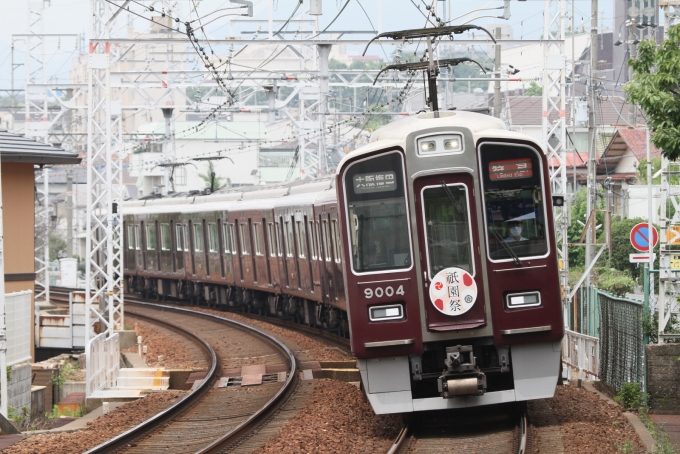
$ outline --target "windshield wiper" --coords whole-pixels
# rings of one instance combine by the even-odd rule
[[[514,262],[517,266],[522,266],[522,263],[518,256],[514,252],[500,236],[496,231],[495,227],[491,226],[490,230],[497,240],[509,254],[512,258]],[[450,199],[454,206],[458,207],[459,203],[455,200],[453,195],[448,187],[444,181],[439,181],[444,191]]]
[[[514,252],[500,236],[497,232],[494,226],[490,226],[489,230],[490,230],[497,240],[504,248],[510,255],[517,266],[522,266],[522,262]]]

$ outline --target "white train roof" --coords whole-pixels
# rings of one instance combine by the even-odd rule
[[[508,130],[504,122],[498,118],[473,112],[459,111],[439,111],[438,118],[431,112],[404,118],[383,126],[372,133],[370,143],[348,154],[338,166],[338,171],[348,158],[378,150],[400,146],[403,147],[406,137],[411,133],[426,129],[441,127],[462,127],[467,128],[472,132],[474,143],[480,138],[519,139],[533,142],[543,150],[543,146],[533,138],[527,135]]]

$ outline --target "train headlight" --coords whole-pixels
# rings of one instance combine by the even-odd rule
[[[431,140],[429,141],[424,141],[420,142],[420,148],[421,152],[426,152],[424,153],[432,152],[436,150],[436,142]]]
[[[460,151],[461,149],[461,141],[459,137],[455,137],[453,138],[445,139],[444,142],[444,149],[448,151]]]
[[[508,309],[523,308],[539,306],[541,305],[541,300],[539,292],[525,292],[521,293],[513,293],[506,295],[506,304]]]
[[[401,319],[404,318],[404,313],[402,304],[393,304],[389,305],[374,306],[369,308],[369,317],[370,321],[380,321]]]

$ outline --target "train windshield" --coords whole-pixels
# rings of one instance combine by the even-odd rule
[[[352,268],[356,272],[372,272],[399,269],[407,269],[411,267],[411,259],[410,230],[406,202],[402,155],[396,151],[381,156],[352,164],[345,173],[344,180],[346,197]]]
[[[528,147],[503,144],[483,144],[480,151],[481,165],[483,177],[485,210],[489,256],[491,260],[506,260],[516,258],[544,256],[548,253],[548,247],[545,216],[545,194],[539,156],[536,151]]]

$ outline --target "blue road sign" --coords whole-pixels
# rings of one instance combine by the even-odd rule
[[[648,223],[639,223],[632,228],[630,235],[630,240],[633,247],[640,252],[648,252],[650,243],[650,232]],[[652,225],[652,248],[658,243],[658,231]]]

